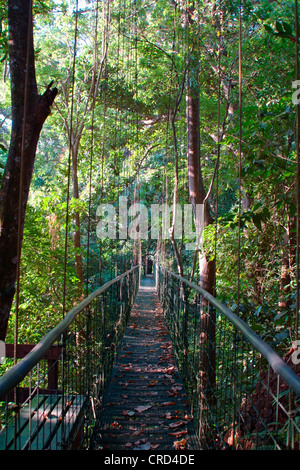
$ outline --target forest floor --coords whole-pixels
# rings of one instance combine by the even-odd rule
[[[188,399],[177,368],[170,337],[164,322],[162,310],[154,286],[153,278],[148,276],[142,280],[113,370],[111,380],[106,389],[91,443],[91,450],[190,450],[198,449],[198,445]]]

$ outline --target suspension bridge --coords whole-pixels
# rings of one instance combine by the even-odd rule
[[[22,155],[17,155],[14,189],[20,184],[20,195],[13,200],[19,211],[14,220],[10,212],[13,191],[7,192],[6,220],[0,226],[14,250],[8,251],[13,273],[0,296],[13,298],[16,283],[15,344],[5,344],[6,358],[14,358],[14,364],[0,376],[0,450],[67,450],[118,451],[279,450],[300,450],[300,363],[297,345],[282,356],[241,317],[241,236],[244,223],[250,220],[260,229],[265,212],[242,212],[242,170],[246,173],[251,165],[243,169],[243,99],[243,87],[255,95],[250,85],[243,81],[242,61],[244,2],[239,1],[233,12],[218,1],[207,15],[214,28],[212,44],[202,44],[200,17],[202,3],[192,2],[166,2],[171,10],[167,23],[169,50],[162,49],[163,40],[155,45],[155,33],[147,40],[146,27],[159,13],[153,9],[148,19],[142,2],[138,11],[136,2],[119,2],[120,10],[108,0],[94,3],[95,24],[94,63],[87,73],[76,73],[76,61],[84,49],[78,24],[84,15],[76,0],[74,14],[74,47],[68,79],[63,81],[65,102],[60,107],[69,140],[63,283],[63,318],[35,344],[18,344],[18,313],[21,288],[20,273],[23,218],[27,200],[22,193],[31,186],[26,165],[26,132],[21,133]],[[93,172],[97,164],[96,181],[101,180],[101,191],[94,198],[107,210],[107,202],[119,196],[136,204],[143,194],[140,178],[150,152],[158,146],[156,139],[160,140],[160,152],[151,171],[162,172],[160,193],[154,201],[168,201],[173,190],[173,217],[167,240],[157,236],[156,248],[150,247],[154,272],[150,274],[142,268],[143,253],[141,235],[126,247],[127,223],[136,213],[126,211],[111,223],[112,232],[107,258],[111,256],[110,279],[90,294],[92,221]],[[278,249],[284,272],[281,292],[290,296],[279,316],[290,315],[287,324],[298,339],[299,302],[300,162],[299,105],[295,114],[295,129],[287,134],[288,156],[294,144],[293,160],[283,156],[284,137],[275,157],[295,166],[285,168],[289,184],[284,193],[292,192],[286,235],[291,238]],[[237,305],[235,310],[219,300],[216,285],[216,265],[221,148],[226,129],[231,126],[235,112],[234,143],[226,142],[238,165],[238,175],[232,176],[236,211],[228,215],[238,237],[230,255],[236,255],[237,289],[232,288]],[[175,214],[180,190],[193,205],[194,225],[198,223],[197,206],[203,205],[205,228],[215,227],[214,256],[206,260],[206,270],[201,278],[198,246],[192,255],[183,249],[185,232],[181,231],[178,244],[174,232],[181,223]],[[217,124],[209,130],[208,153],[213,156],[208,171],[213,174],[209,190],[205,192],[200,160],[200,134],[199,63],[210,67],[203,83],[215,82],[215,101],[207,123],[214,117]],[[138,83],[138,65],[145,66],[143,79],[156,67],[146,59],[147,47],[155,57],[165,58],[170,76],[169,96],[161,95],[166,102],[158,116],[149,118],[155,96],[139,102],[139,94],[144,85]],[[78,174],[78,148],[86,124],[91,139],[87,186],[84,192],[89,193],[86,235],[86,280],[83,274],[81,214],[76,205],[80,200]],[[66,312],[67,273],[71,210],[75,211],[74,261],[77,279],[87,283],[86,297]],[[298,20],[294,35],[289,24],[276,21],[277,33],[268,24],[266,29],[272,36],[290,40],[296,47],[296,78],[299,79]],[[29,100],[28,94],[31,43],[21,56],[27,57],[26,72],[20,67],[24,83],[24,104]],[[97,30],[100,9],[103,15],[102,59],[99,59]],[[187,162],[187,178],[180,189],[180,148]],[[153,132],[147,141],[147,133],[156,123],[166,121],[167,135]],[[88,91],[82,118],[79,111],[84,86],[75,87],[82,78]],[[14,17],[23,6],[20,2],[11,8],[12,31],[18,30]],[[110,64],[107,51],[114,30],[115,50]],[[97,130],[102,154],[95,166],[95,147]],[[121,257],[125,251],[124,269],[117,265],[109,249]],[[56,96],[51,83],[43,97],[52,103]],[[273,207],[290,206],[287,201],[270,197]],[[60,241],[53,223],[51,251]],[[31,39],[32,1],[27,1],[30,9],[27,41]],[[221,61],[231,53],[228,77]],[[102,245],[92,261],[101,265]],[[193,272],[189,278],[183,276],[183,263]],[[249,127],[257,153],[255,125]],[[64,117],[62,110],[71,100],[70,115]],[[95,120],[96,104],[102,106],[97,126]],[[224,44],[227,33],[232,51],[228,53]],[[24,111],[22,125],[24,130],[30,119]],[[291,111],[290,107],[279,115],[284,121]],[[70,208],[72,179],[75,205]],[[186,89],[186,108],[179,110]],[[205,289],[203,278],[210,278],[210,289]],[[15,48],[18,40],[23,48],[24,38],[16,35]],[[259,129],[265,131],[268,124],[261,120]],[[109,137],[105,125],[111,126],[114,135]],[[169,178],[167,167],[174,166],[174,174]],[[145,217],[145,234],[152,230]],[[181,142],[177,132],[179,127],[184,135]],[[298,19],[298,6],[295,0],[295,18]],[[259,27],[246,27],[248,34]],[[203,46],[207,55],[204,62],[201,50]],[[148,174],[144,186],[149,189]],[[72,116],[77,105],[77,119]],[[156,1],[147,6],[155,9]],[[169,242],[169,253],[163,253]],[[140,52],[146,53],[139,62]],[[290,305],[293,294],[294,308]]]
[[[140,267],[136,266],[129,271],[108,282],[71,310],[60,323],[0,378],[1,420],[0,449],[53,449],[132,450],[267,449],[299,449],[299,413],[300,379],[292,363],[282,359],[237,316],[225,306],[198,286],[159,266],[155,268],[154,276],[142,277]]]

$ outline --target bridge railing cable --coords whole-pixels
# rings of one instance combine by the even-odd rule
[[[72,449],[85,448],[92,430],[97,409],[111,370],[116,351],[123,334],[139,284],[139,265],[106,283],[68,312],[60,323],[46,334],[36,346],[22,359],[0,377],[0,449],[16,450],[37,449]],[[17,403],[13,400],[17,393]]]
[[[201,447],[211,449],[300,449],[300,392],[299,361],[293,361],[291,355],[284,360],[265,342],[238,316],[207,292],[196,285],[162,267],[158,267],[156,275],[157,290],[172,339],[178,362],[190,398]]]

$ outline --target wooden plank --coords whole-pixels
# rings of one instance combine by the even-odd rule
[[[62,360],[62,346],[53,345],[45,354],[43,359],[47,360],[48,364],[47,374],[48,380],[48,389],[57,390],[58,386],[58,363],[61,358]],[[16,347],[16,358],[20,359],[24,358],[36,345],[32,344],[18,344]],[[8,343],[4,346],[6,346],[6,358],[14,358],[15,349],[14,344]],[[19,393],[22,394],[22,387],[19,387]],[[19,401],[22,402],[22,398],[19,398]],[[8,397],[11,399],[11,396]]]
[[[21,442],[19,438],[29,425],[29,421],[34,415],[39,407],[45,402],[46,398],[45,396],[35,395],[31,401],[31,406],[27,405],[20,413],[19,417],[17,419],[16,445],[17,449],[21,449]],[[9,449],[14,449],[15,443],[14,444],[15,428],[15,421],[14,417],[12,417],[6,428],[2,428],[0,435],[0,450]]]
[[[44,445],[43,449],[62,450],[62,441],[67,444],[67,448],[72,447],[72,443],[76,438],[77,433],[79,432],[82,424],[83,424],[84,412],[86,404],[86,397],[82,396],[76,396],[73,400],[65,414],[63,422],[57,419],[57,423],[59,426],[56,431],[55,435],[51,436],[51,428],[46,426],[49,424],[45,422],[44,431],[49,433],[49,438],[44,440]],[[55,409],[51,414],[53,419],[53,415],[56,414],[57,417],[61,417],[62,413],[61,403],[59,403]],[[53,433],[53,427],[52,430]]]
[[[54,361],[59,359],[62,353],[62,347],[60,346],[53,345],[46,353],[44,356],[44,359]],[[26,356],[36,345],[37,344],[18,344],[16,347],[16,357],[18,358],[22,358]],[[14,356],[14,344],[8,343],[6,343],[6,357],[9,358],[13,358]]]
[[[32,401],[31,408],[28,406],[21,410],[18,422],[18,430],[16,436],[16,448],[20,450],[30,449],[35,450],[41,450],[46,448],[55,449],[60,449],[62,437],[64,435],[65,440],[73,439],[78,430],[74,429],[76,423],[81,420],[83,414],[86,397],[82,396],[66,397],[64,401],[67,406],[64,419],[62,421],[62,415],[64,408],[61,395],[49,395],[39,399],[36,396]],[[7,446],[5,446],[5,432],[0,433],[0,449],[14,449],[14,420],[8,427],[7,432]],[[62,426],[64,421],[64,429]]]

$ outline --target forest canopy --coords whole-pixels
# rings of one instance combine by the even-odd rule
[[[156,262],[203,285],[234,311],[238,312],[259,334],[276,348],[285,351],[296,337],[297,269],[297,181],[296,106],[293,101],[296,54],[294,2],[288,1],[245,1],[227,0],[206,1],[122,0],[33,1],[34,72],[40,96],[52,87],[57,93],[39,136],[26,211],[20,268],[19,337],[23,343],[34,343],[61,319],[62,315],[89,292],[143,260],[144,254],[151,254]],[[206,204],[203,253],[187,249],[186,233],[182,232],[181,239],[174,239],[174,216],[171,220],[169,239],[151,239],[151,224],[148,228],[148,237],[138,240],[127,238],[100,239],[97,235],[100,205],[109,204],[118,209],[120,197],[126,198],[129,206],[140,202],[149,208],[154,204]],[[10,146],[12,121],[11,68],[9,49],[7,1],[0,1],[0,177],[2,184]],[[13,302],[7,337],[12,343],[16,309]],[[239,58],[243,77],[240,83]],[[239,36],[242,56],[239,56]]]

